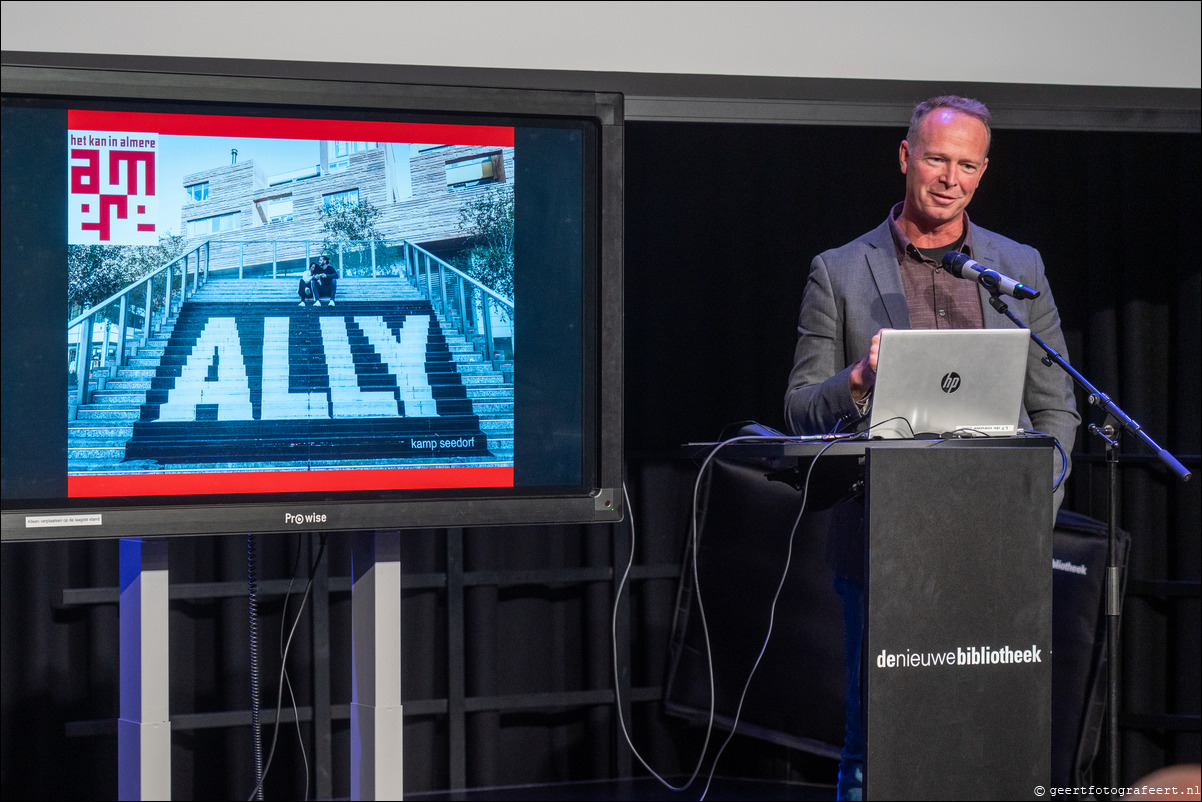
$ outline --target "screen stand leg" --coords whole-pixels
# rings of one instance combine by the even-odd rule
[[[120,580],[119,612],[120,668],[118,736],[118,798],[125,800],[169,800],[171,796],[171,736],[169,716],[169,655],[167,542],[163,539],[122,539],[119,544]]]
[[[400,689],[401,673],[401,572],[399,531],[370,531],[353,534],[352,551],[352,641],[353,681],[351,711],[351,798],[358,800],[402,800],[402,709]]]

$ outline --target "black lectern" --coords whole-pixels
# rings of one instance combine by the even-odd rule
[[[933,441],[739,442],[723,446],[707,465],[699,503],[698,540],[686,556],[665,695],[666,710],[701,723],[709,706],[708,665],[714,668],[717,723],[728,730],[767,628],[770,601],[790,553],[789,573],[779,598],[772,640],[757,667],[737,719],[740,732],[836,758],[843,727],[843,658],[841,617],[831,584],[831,557],[842,532],[858,525],[860,504],[846,499],[862,491],[866,536],[866,628],[862,663],[868,798],[1030,798],[1051,780],[1052,600],[1052,439],[1023,437]],[[692,597],[691,560],[695,554],[710,638],[707,645]],[[704,460],[716,444],[685,447],[689,459]],[[798,520],[803,485],[808,477],[806,513]]]
[[[1035,798],[1035,787],[1048,785],[1051,777],[1052,579],[1051,455],[1046,449],[988,447],[907,449],[872,447],[865,454],[867,535],[865,648],[863,658],[867,799],[1012,799]]]

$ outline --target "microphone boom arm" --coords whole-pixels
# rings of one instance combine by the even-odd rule
[[[1081,387],[1087,392],[1090,403],[1101,408],[1116,420],[1120,429],[1116,431],[1110,426],[1090,425],[1090,431],[1105,441],[1108,488],[1107,562],[1105,576],[1106,630],[1106,748],[1108,781],[1114,788],[1119,786],[1120,749],[1118,736],[1120,703],[1119,693],[1122,592],[1122,572],[1118,563],[1117,531],[1118,499],[1117,475],[1119,435],[1122,428],[1131,431],[1152,450],[1163,464],[1183,481],[1189,481],[1192,475],[1178,460],[1153,441],[1137,422],[1120,409],[1110,398],[1092,385],[1056,351],[1027,327],[1010,311],[997,290],[990,288],[990,305],[1021,328],[1027,328],[1032,339],[1047,355],[1041,359],[1046,366],[1058,365]]]
[[[1158,445],[1144,430],[1141,425],[1118,407],[1109,396],[1096,388],[1057,351],[1045,342],[1019,320],[1010,310],[997,291],[991,288],[990,304],[1000,313],[1022,328],[1027,328],[1033,341],[1045,352],[1046,356],[1042,358],[1043,364],[1050,366],[1055,363],[1068,374],[1088,395],[1089,403],[1098,407],[1115,419],[1120,427],[1136,435],[1145,445],[1151,449],[1160,461],[1183,481],[1190,481],[1192,473],[1170,453]]]

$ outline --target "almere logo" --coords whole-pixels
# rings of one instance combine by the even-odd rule
[[[69,244],[134,245],[157,245],[159,240],[155,222],[158,212],[158,195],[156,191],[156,162],[159,136],[155,133],[134,133],[110,131],[69,131],[68,240]]]

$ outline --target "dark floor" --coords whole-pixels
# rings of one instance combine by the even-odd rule
[[[650,778],[584,782],[548,785],[530,785],[406,794],[406,800],[528,800],[532,802],[546,800],[567,800],[572,802],[588,800],[630,800],[634,802],[650,802],[664,800],[694,800],[760,802],[822,802],[835,799],[835,788],[830,786],[715,777],[707,789],[704,778],[700,778],[685,790],[674,791],[658,781]]]

